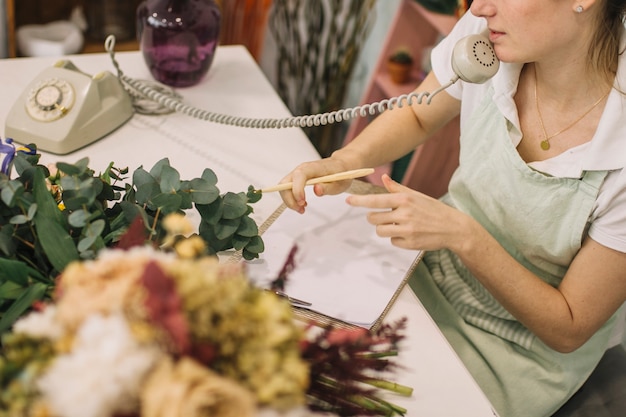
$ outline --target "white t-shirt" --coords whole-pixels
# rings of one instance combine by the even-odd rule
[[[604,170],[610,171],[601,187],[590,217],[589,236],[600,244],[621,252],[626,252],[626,173],[622,168],[626,167],[626,96],[614,88],[610,93],[596,132],[591,141],[571,149],[558,156],[542,161],[528,163],[530,167],[555,177],[582,178],[583,171]],[[471,84],[459,80],[445,91],[462,102],[460,119],[462,131],[473,111],[483,99],[490,87],[494,88],[493,100],[502,113],[514,126],[510,133],[512,143],[517,146],[522,138],[520,125],[514,98],[517,88],[522,64],[501,63],[499,71],[494,77],[483,84]],[[433,49],[431,57],[433,72],[442,85],[454,77],[451,62],[452,51],[456,42],[464,36],[479,33],[486,29],[486,21],[467,12],[460,20],[451,33]],[[618,73],[616,79],[616,85],[626,88],[626,54],[621,54],[619,58]],[[626,34],[622,39],[622,45],[626,45]]]

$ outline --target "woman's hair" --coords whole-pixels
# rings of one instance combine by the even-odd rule
[[[598,15],[597,29],[591,43],[590,50],[590,61],[592,68],[600,74],[604,75],[611,84],[617,71],[619,56],[623,52],[620,48],[620,41],[622,34],[625,29],[624,24],[624,20],[626,16],[626,0],[605,0],[598,3],[602,9]]]

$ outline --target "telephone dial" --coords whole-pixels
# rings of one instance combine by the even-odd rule
[[[322,114],[290,117],[281,119],[253,119],[213,113],[184,104],[175,92],[126,76],[120,69],[114,55],[115,37],[109,36],[105,42],[105,46],[117,71],[117,76],[107,71],[91,76],[82,72],[68,60],[62,60],[52,67],[45,70],[28,85],[7,116],[4,135],[24,144],[36,143],[39,149],[58,154],[66,154],[89,144],[108,134],[129,120],[136,111],[146,113],[180,112],[205,121],[251,128],[307,127],[338,122],[359,116],[364,117],[416,102],[420,105],[425,98],[428,105],[435,95],[460,80],[471,83],[483,83],[495,75],[499,68],[499,63],[488,37],[483,33],[468,36],[458,41],[453,50],[451,62],[455,77],[433,92],[414,92],[378,102]],[[141,102],[147,101],[160,106],[158,110],[142,108]]]

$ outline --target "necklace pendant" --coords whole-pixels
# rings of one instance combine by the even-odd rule
[[[548,140],[542,140],[540,144],[541,149],[545,151],[546,151],[550,149],[550,144]]]

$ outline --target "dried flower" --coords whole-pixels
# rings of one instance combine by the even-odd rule
[[[250,417],[254,415],[256,409],[254,397],[250,393],[235,382],[219,375],[189,358],[183,358],[176,362],[169,358],[165,358],[159,362],[157,368],[151,373],[142,389],[141,398],[141,417]]]

